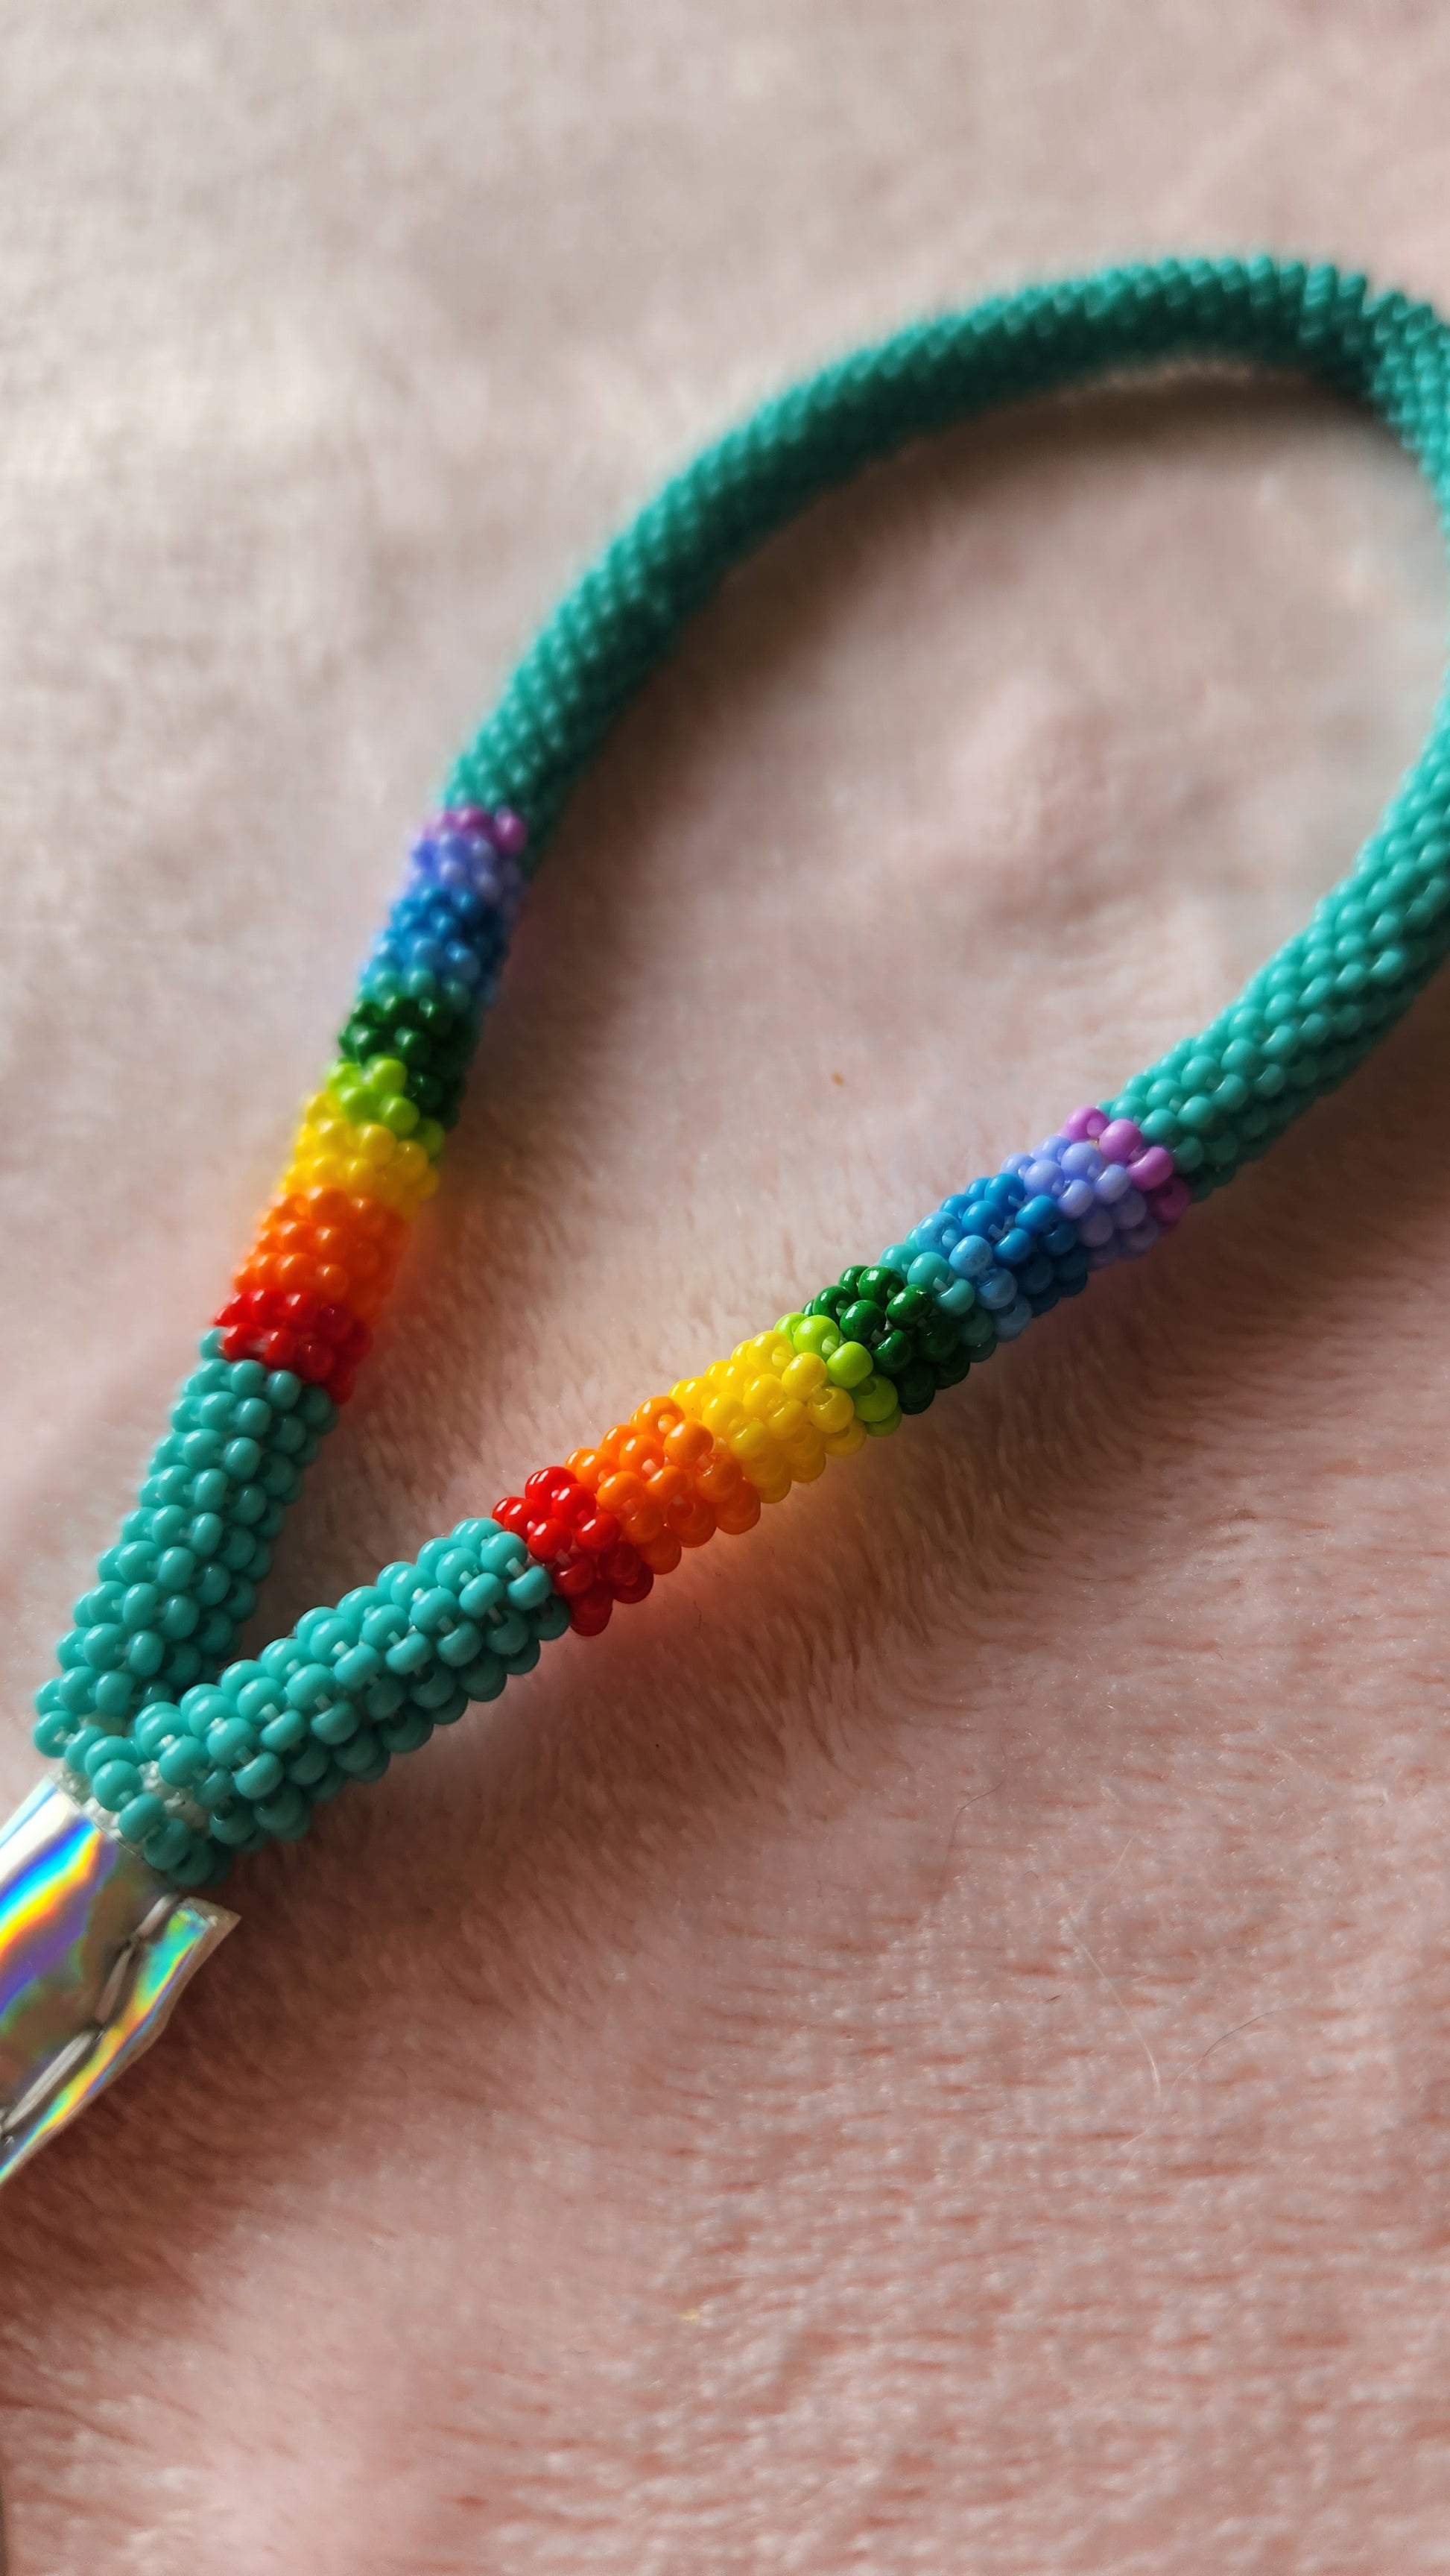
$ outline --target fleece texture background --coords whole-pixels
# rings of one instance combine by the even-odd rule
[[[235,1883],[244,1921],[163,2047],[0,2204],[0,2456],[16,2576],[1385,2576],[1447,2565],[1450,2323],[1450,1482],[1450,990],[1440,984],[1358,1079],[1140,1270],[1111,1275],[931,1413],[672,1582]],[[1274,242],[1450,300],[1450,24],[1413,0],[902,0],[59,2],[0,31],[0,850],[0,1617],[7,1682],[0,1791],[28,1785],[26,1706],[272,1178],[443,763],[570,572],[673,461],[787,375],[915,311],[1118,253]],[[538,884],[451,1157],[362,1389],[282,1547],[259,1637],[416,1545],[764,1320],[1212,1012],[1348,861],[1429,712],[1447,587],[1426,495],[1382,435],[1299,389],[1212,390],[1118,394],[952,436],[815,513],[732,587],[616,738]]]

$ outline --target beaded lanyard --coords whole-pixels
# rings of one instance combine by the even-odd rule
[[[274,1201],[179,1394],[138,1496],[37,1697],[36,1746],[59,1768],[0,1834],[0,2178],[13,2169],[155,2035],[182,1985],[233,1920],[204,1894],[239,1855],[304,1834],[317,1807],[497,1694],[566,1632],[591,1638],[718,1533],[740,1536],[793,1487],[897,1428],[1108,1265],[1144,1253],[1357,1063],[1404,1009],[1450,945],[1450,701],[1442,698],[1425,748],[1349,873],[1228,1009],[1102,1105],[1075,1109],[1043,1144],[957,1191],[895,1242],[509,1495],[245,1660],[231,1660],[285,1516],[353,1384],[416,1211],[428,1195],[526,887],[574,784],[619,714],[730,568],[807,502],[907,441],[984,409],[1108,371],[1223,357],[1307,370],[1376,411],[1420,461],[1446,515],[1450,334],[1432,310],[1333,270],[1260,258],[1119,267],[923,323],[834,365],[770,403],[674,478],[585,575],[517,667],[423,833]]]

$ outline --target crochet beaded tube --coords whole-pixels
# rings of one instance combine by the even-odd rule
[[[166,1436],[38,1697],[37,1743],[91,1813],[182,1887],[213,1881],[236,1853],[303,1834],[317,1805],[495,1695],[567,1630],[593,1636],[715,1534],[740,1535],[792,1488],[918,1413],[1108,1263],[1143,1253],[1356,1063],[1401,1013],[1450,946],[1450,706],[1442,695],[1425,748],[1350,872],[1226,1011],[1103,1104],[1076,1109],[1042,1145],[950,1195],[904,1237],[509,1495],[245,1661],[230,1659],[288,1505],[352,1385],[417,1207],[428,1194],[525,888],[578,777],[624,707],[733,564],[815,496],[912,439],[983,409],[1105,372],[1224,357],[1309,371],[1379,414],[1421,462],[1446,516],[1450,332],[1430,309],[1332,270],[1261,258],[1118,267],[925,322],[829,368],[773,401],[672,480],[584,576],[531,648],[452,776],[364,978],[275,1200],[178,1396]]]

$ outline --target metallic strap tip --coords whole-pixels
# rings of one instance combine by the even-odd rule
[[[183,1988],[238,1918],[204,1898],[172,1889],[136,1852],[94,1822],[57,1785],[41,1784],[0,1830],[0,2183],[7,2180],[160,2035]]]

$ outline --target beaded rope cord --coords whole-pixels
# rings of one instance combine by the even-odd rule
[[[1449,512],[1450,331],[1429,308],[1332,270],[1262,257],[1130,265],[1004,297],[905,330],[790,389],[676,475],[584,576],[520,662],[422,834],[275,1197],[185,1380],[139,1493],[37,1696],[36,1747],[60,1769],[0,1840],[0,2105],[7,2029],[18,2031],[46,1985],[37,1945],[79,1836],[93,1872],[133,1887],[124,1930],[63,2050],[53,2020],[12,2053],[10,2109],[0,2119],[0,2166],[88,2097],[125,2008],[141,2020],[156,1941],[180,1913],[203,1951],[230,1919],[189,1897],[265,1841],[303,1836],[317,1807],[500,1693],[566,1631],[592,1638],[715,1535],[740,1536],[790,1491],[922,1411],[1105,1266],[1146,1252],[1355,1064],[1399,1016],[1450,946],[1450,700],[1442,695],[1426,746],[1348,874],[1213,1024],[991,1175],[954,1189],[917,1226],[559,1462],[247,1659],[233,1657],[288,1506],[351,1390],[417,1210],[429,1194],[524,893],[576,781],[624,707],[733,565],[813,498],[908,441],[993,406],[1108,372],[1222,358],[1307,370],[1379,414],[1418,459]]]

